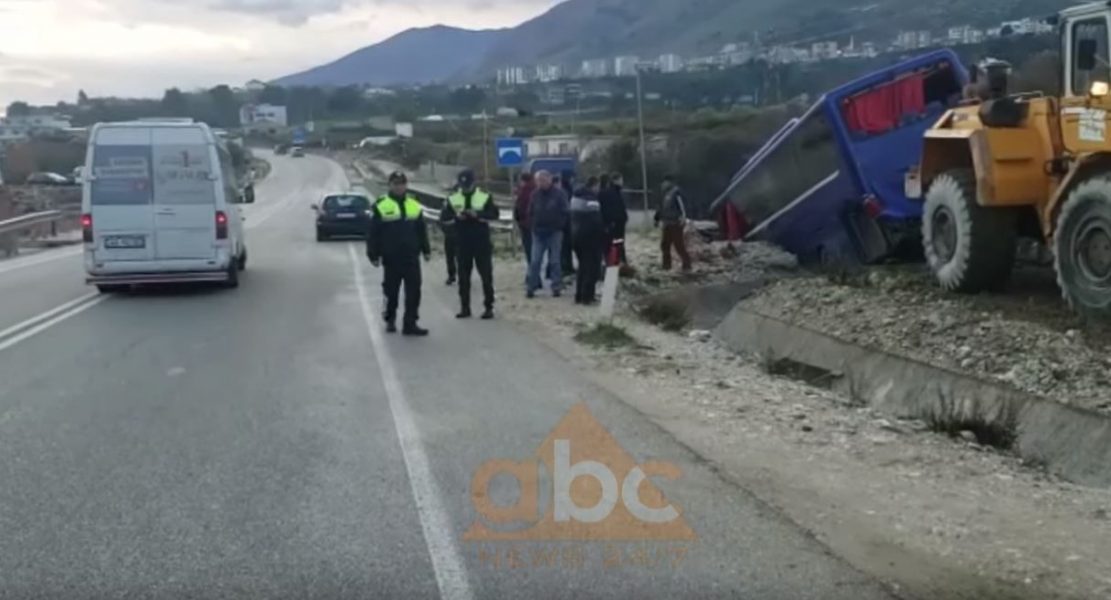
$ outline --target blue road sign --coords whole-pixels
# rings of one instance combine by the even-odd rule
[[[304,144],[306,137],[306,131],[302,128],[295,128],[292,133],[292,142],[295,144]]]
[[[524,140],[519,138],[501,138],[496,140],[497,160],[498,167],[518,167],[524,165],[525,153],[525,149]]]

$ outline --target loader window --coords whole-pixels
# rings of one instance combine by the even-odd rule
[[[1109,36],[1107,20],[1103,17],[1099,17],[1076,22],[1072,27],[1071,52],[1071,91],[1074,96],[1086,96],[1089,92],[1092,83],[1097,81],[1111,82],[1111,70],[1108,66],[1109,52]],[[1080,54],[1082,45],[1094,45],[1096,52],[1095,68],[1090,70],[1081,70],[1078,58]]]

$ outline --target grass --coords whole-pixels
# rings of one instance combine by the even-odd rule
[[[691,316],[688,307],[682,302],[672,298],[662,297],[656,297],[648,300],[636,310],[639,316],[643,319],[669,332],[679,332],[691,323]]]
[[[599,323],[588,329],[585,329],[577,333],[574,338],[577,342],[594,347],[612,350],[621,348],[638,346],[636,340],[621,327],[606,323]]]

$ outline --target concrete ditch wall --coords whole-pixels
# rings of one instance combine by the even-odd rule
[[[837,387],[846,394],[897,417],[929,420],[937,418],[982,421],[1013,432],[1016,436],[1014,449],[1023,458],[1046,467],[1051,472],[1076,483],[1099,487],[1111,487],[1111,418],[1039,398],[1011,388],[893,354],[856,345],[822,333],[749,311],[737,304],[715,330],[715,335],[734,350],[760,354],[775,359],[786,359],[828,371],[834,375]]]

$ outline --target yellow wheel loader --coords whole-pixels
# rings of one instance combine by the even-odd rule
[[[1018,236],[1039,237],[1053,250],[1058,283],[1069,306],[1084,314],[1111,316],[1111,140],[1108,135],[1111,106],[1111,3],[1099,2],[1066,9],[1055,18],[1062,38],[1063,97],[1047,97],[1039,93],[1008,95],[1006,89],[1007,65],[987,64],[984,96],[951,110],[926,133],[921,164],[907,179],[908,196],[924,198],[922,233],[925,256],[940,285],[947,290],[969,293],[998,290],[1006,286],[1013,268]]]

